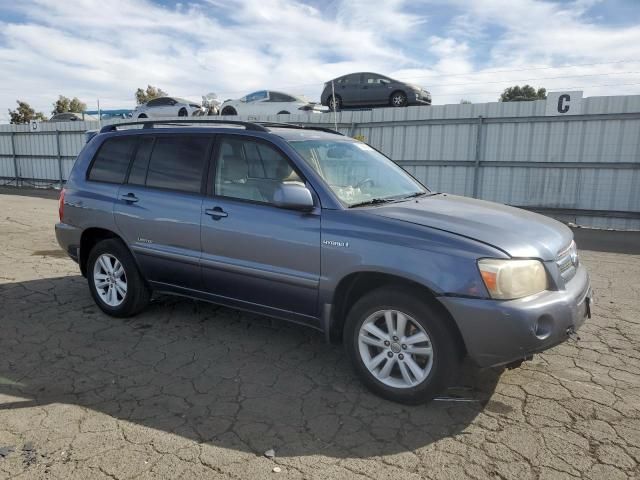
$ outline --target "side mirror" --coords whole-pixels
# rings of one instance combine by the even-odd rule
[[[307,187],[300,183],[281,183],[275,191],[273,197],[273,204],[279,208],[303,211],[311,211],[314,207],[313,199],[310,191]]]

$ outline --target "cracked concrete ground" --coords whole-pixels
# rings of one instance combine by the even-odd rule
[[[596,298],[594,317],[580,330],[581,341],[565,343],[512,371],[477,370],[468,365],[463,379],[477,402],[437,402],[413,408],[386,402],[365,391],[353,375],[339,346],[327,346],[321,335],[312,330],[195,301],[166,297],[157,298],[143,314],[128,320],[112,319],[99,312],[76,265],[59,251],[52,228],[58,211],[56,200],[0,195],[0,478],[92,479],[205,478],[395,478],[606,479],[640,478],[640,256],[582,251],[582,259],[591,272]],[[261,453],[274,447],[276,458],[267,460]]]

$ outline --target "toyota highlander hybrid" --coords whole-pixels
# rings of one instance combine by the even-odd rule
[[[383,154],[368,145],[329,130],[295,125],[225,121],[172,120],[168,125],[158,121],[107,126],[89,140],[78,157],[60,199],[60,221],[55,228],[59,244],[78,264],[96,303],[106,313],[119,318],[141,312],[154,292],[181,295],[288,320],[322,331],[328,340],[342,342],[355,371],[367,387],[383,397],[403,403],[419,403],[431,399],[448,386],[464,356],[484,367],[518,362],[564,341],[590,316],[591,289],[588,273],[579,260],[571,229],[556,221],[518,208],[429,190]]]

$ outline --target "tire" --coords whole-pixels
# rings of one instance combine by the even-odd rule
[[[186,117],[188,116],[188,112],[186,108],[181,108],[178,113],[178,116],[181,117]]]
[[[288,114],[287,115],[291,113],[287,111],[280,111],[279,113],[278,111],[278,115],[284,114]]]
[[[404,107],[408,105],[408,101],[407,96],[404,92],[400,91],[397,91],[391,94],[389,101],[391,106],[394,107]]]
[[[224,107],[221,113],[221,115],[238,115],[236,110],[232,107],[228,106],[226,107]]]
[[[356,372],[367,388],[388,400],[413,405],[428,402],[449,386],[456,378],[461,358],[455,335],[443,314],[421,298],[420,294],[393,287],[383,287],[366,294],[355,303],[347,315],[344,334],[346,352]],[[406,322],[405,335],[384,337],[387,323],[384,311],[390,312],[392,325],[399,326],[398,312],[404,315]],[[360,328],[371,329],[371,325],[378,326],[377,337]],[[429,341],[415,341],[421,338],[414,335],[424,333]],[[370,370],[364,361],[377,366]],[[402,340],[412,338],[413,345]],[[391,367],[385,374],[384,369],[391,362]],[[414,375],[416,365],[421,375]],[[369,341],[378,342],[377,346],[369,345]]]
[[[342,100],[340,96],[336,95],[335,98],[335,103],[334,100],[334,96],[332,95],[327,98],[327,104],[329,108],[330,111],[340,111],[342,107]]]
[[[141,114],[136,118],[141,119],[147,118],[149,117],[145,114],[143,113]]]
[[[89,254],[87,262],[87,278],[92,297],[100,309],[105,313],[114,317],[129,317],[141,311],[147,304],[151,295],[151,291],[142,277],[128,248],[119,239],[105,239],[96,244]],[[120,281],[117,288],[112,274],[111,278],[105,265],[104,261],[110,262],[107,267],[114,267],[119,271],[117,262],[123,267],[123,274],[119,278],[116,270],[115,275]],[[113,299],[107,293],[110,287],[115,293],[115,301],[109,302]],[[106,283],[111,282],[111,286],[101,287],[99,282]],[[125,294],[121,294],[122,282],[125,286]]]

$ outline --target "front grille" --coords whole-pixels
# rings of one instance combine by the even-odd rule
[[[576,274],[578,263],[578,257],[575,242],[572,241],[569,246],[559,252],[556,258],[556,263],[561,275],[565,282],[570,281]]]

